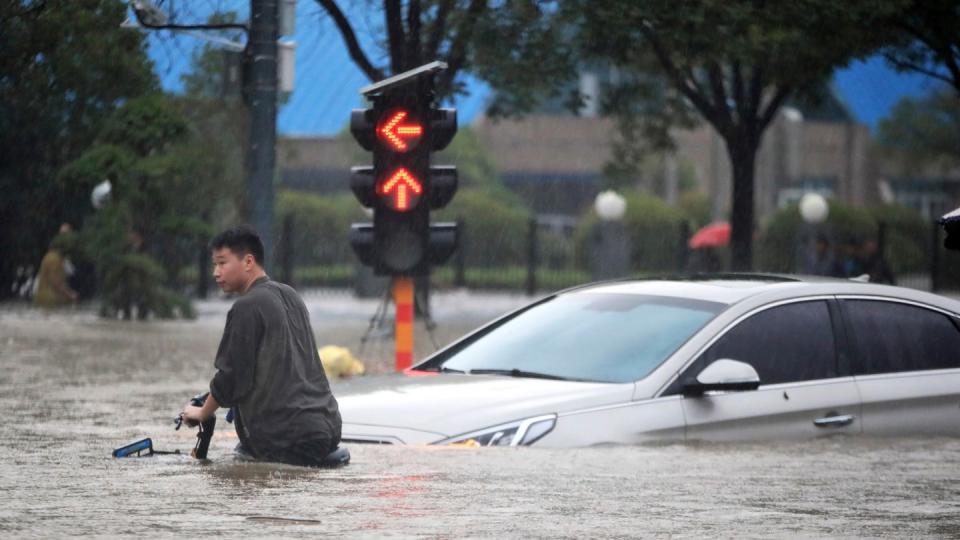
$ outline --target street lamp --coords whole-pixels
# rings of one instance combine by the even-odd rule
[[[798,252],[798,265],[801,273],[817,275],[828,275],[833,271],[831,267],[833,263],[832,255],[829,250],[829,244],[825,237],[821,240],[818,229],[820,225],[826,221],[829,213],[829,207],[825,198],[820,194],[811,192],[804,195],[799,202],[799,211],[804,223],[804,232],[802,240],[797,246]]]
[[[611,190],[607,190],[598,194],[594,202],[594,208],[600,220],[591,236],[592,244],[589,251],[592,255],[590,259],[593,280],[611,279],[624,277],[629,271],[629,257],[630,253],[628,236],[623,221],[626,209],[626,200],[619,194]]]

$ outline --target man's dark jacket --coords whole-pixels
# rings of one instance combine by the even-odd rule
[[[215,361],[216,373],[210,384],[210,392],[220,405],[234,408],[236,429],[242,444],[255,458],[289,461],[282,457],[289,454],[301,455],[305,449],[332,450],[339,443],[341,431],[341,417],[320,360],[305,305],[297,293],[288,286],[263,277],[257,280],[234,304],[227,316],[227,322]]]

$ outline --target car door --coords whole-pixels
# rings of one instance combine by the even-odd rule
[[[682,394],[682,382],[695,378],[700,371],[714,361],[725,358],[748,363],[759,373],[759,389],[734,392],[709,392],[699,397],[683,397],[687,440],[750,440],[806,438],[843,433],[860,432],[860,401],[855,381],[838,359],[838,341],[835,337],[839,316],[826,299],[784,303],[762,309],[742,318],[717,337],[681,375],[671,391]]]
[[[925,434],[960,435],[960,328],[954,315],[918,305],[882,299],[845,298],[840,301],[853,347],[852,367],[862,400],[862,424],[864,433],[876,435],[904,435]]]

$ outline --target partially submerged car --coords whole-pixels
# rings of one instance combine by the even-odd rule
[[[401,374],[355,380],[336,387],[343,418],[343,440],[349,443],[511,445],[563,447],[655,441],[792,439],[842,434],[904,435],[921,434],[960,435],[960,301],[909,289],[847,280],[747,274],[664,280],[605,282],[555,293],[487,324]]]

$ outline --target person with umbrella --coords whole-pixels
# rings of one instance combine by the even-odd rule
[[[694,272],[718,272],[723,270],[723,263],[718,250],[729,243],[731,230],[730,224],[726,222],[716,222],[700,229],[688,240],[688,247],[694,251],[688,270]]]

